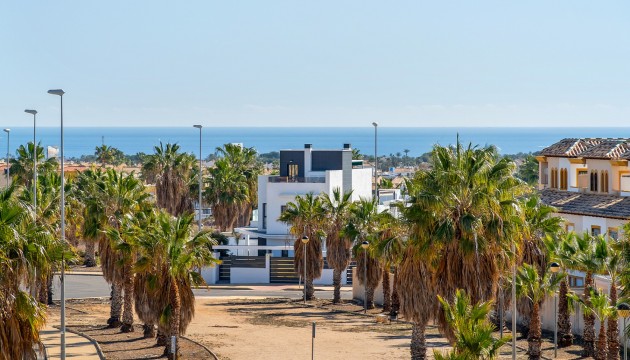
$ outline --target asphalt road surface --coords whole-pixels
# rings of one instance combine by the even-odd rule
[[[209,290],[205,289],[195,289],[194,294],[198,297],[284,297],[296,299],[302,298],[302,291],[297,284],[284,284],[272,285],[268,284],[250,285],[241,285],[219,284],[217,285],[212,285]],[[67,299],[76,298],[101,297],[110,296],[110,288],[101,275],[65,274],[65,291]],[[321,298],[332,298],[332,287],[328,286],[320,287],[316,285],[316,297]],[[56,276],[53,282],[53,300],[60,300],[60,277]],[[341,293],[342,299],[351,299],[352,295],[351,286],[343,286]]]

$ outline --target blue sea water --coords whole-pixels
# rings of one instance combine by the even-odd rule
[[[630,137],[630,128],[477,128],[473,127],[453,128],[430,128],[378,127],[378,155],[402,153],[406,149],[410,149],[409,156],[418,156],[430,150],[434,144],[448,145],[454,143],[458,135],[463,143],[471,143],[481,145],[492,144],[497,146],[503,154],[512,154],[520,152],[535,152],[563,138],[570,137]],[[216,147],[226,143],[242,143],[248,147],[254,147],[260,153],[289,149],[303,148],[304,144],[313,144],[314,149],[338,149],[348,142],[365,154],[374,154],[374,128],[370,127],[353,128],[349,127],[318,128],[296,127],[261,127],[255,128],[233,127],[204,127],[202,134],[202,149],[204,157],[213,152]],[[152,128],[146,127],[73,127],[65,128],[65,157],[78,157],[85,154],[94,154],[95,148],[103,143],[119,148],[125,153],[132,154],[139,152],[152,153],[154,147],[160,143],[177,142],[184,151],[197,154],[199,150],[199,130],[191,127]],[[45,127],[37,129],[37,141],[46,146],[60,146],[60,128]],[[12,128],[10,135],[11,154],[20,145],[32,140],[32,128]],[[6,149],[6,133],[0,133],[0,149]]]

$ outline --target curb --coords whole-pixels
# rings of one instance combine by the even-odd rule
[[[182,338],[192,342],[203,348],[207,351],[213,356],[215,360],[219,360],[218,356],[211,350],[209,348],[202,344],[194,340],[187,337],[183,336],[180,335],[180,338]]]
[[[106,360],[106,358],[101,348],[99,343],[93,338],[92,337],[81,332],[77,330],[76,330],[66,327],[66,332],[70,332],[85,338],[91,342],[94,346],[96,348],[97,354],[101,360]],[[59,326],[52,326],[55,328],[59,329]]]

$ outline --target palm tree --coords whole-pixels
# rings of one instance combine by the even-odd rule
[[[395,315],[398,311],[398,297],[394,278],[393,287],[390,287],[391,280],[390,277],[390,269],[394,266],[394,277],[396,277],[398,267],[402,253],[404,239],[407,235],[404,226],[393,216],[389,212],[379,214],[378,218],[379,224],[375,247],[375,253],[376,257],[381,263],[382,270],[383,302],[383,311]]]
[[[521,246],[521,255],[518,264],[521,265],[525,263],[535,266],[537,271],[541,274],[545,272],[548,266],[548,250],[544,241],[547,236],[555,236],[561,229],[562,218],[553,215],[556,209],[541,202],[539,196],[536,195],[521,199],[520,204],[524,217],[524,221],[522,229],[523,238]],[[529,297],[523,296],[517,302],[517,307],[518,313],[522,316],[524,321],[528,322],[528,316],[532,311],[532,304]]]
[[[609,244],[608,255],[604,262],[605,271],[610,278],[611,284],[610,282],[609,296],[610,304],[614,309],[608,318],[607,317],[608,360],[619,360],[620,356],[620,352],[618,320],[618,315],[616,310],[618,298],[618,286],[619,278],[625,267],[625,264],[623,260],[623,244],[615,243],[613,244]]]
[[[382,275],[382,265],[377,256],[376,251],[376,247],[379,219],[379,215],[377,211],[377,205],[374,200],[361,198],[351,209],[351,218],[344,232],[354,240],[353,254],[356,260],[356,268],[358,282],[366,287],[366,297],[365,301],[368,309],[374,309],[374,291],[378,285]],[[368,249],[364,249],[361,244],[366,240],[370,245]]]
[[[241,205],[239,217],[236,222],[236,227],[245,226],[249,224],[254,206],[258,203],[257,193],[258,181],[258,177],[262,172],[262,165],[257,159],[257,151],[252,147],[248,148],[237,144],[224,144],[222,148],[217,148],[217,155],[226,160],[236,172],[241,174],[245,177],[245,181],[247,188],[247,197],[245,202]]]
[[[208,182],[208,186],[205,190],[205,198],[211,207],[216,226],[221,231],[228,231],[237,226],[239,219],[242,214],[243,206],[249,202],[250,193],[246,176],[236,168],[232,166],[230,162],[224,158],[215,161],[215,167],[208,170],[209,175]]]
[[[157,220],[151,235],[159,243],[149,252],[142,252],[135,265],[139,273],[143,273],[161,285],[157,290],[158,308],[157,308],[161,325],[169,336],[173,336],[178,339],[180,335],[184,334],[194,314],[194,296],[192,292],[192,286],[204,283],[199,273],[194,270],[217,262],[213,257],[209,246],[212,242],[209,231],[197,231],[194,227],[194,218],[192,214],[174,218],[162,212],[157,215]],[[169,341],[164,352],[172,359],[176,358],[178,349],[171,349],[171,345]],[[157,267],[158,273],[153,272]]]
[[[508,159],[499,157],[495,147],[463,147],[458,138],[457,145],[447,147],[435,146],[432,152],[431,168],[417,172],[407,188],[411,197],[410,206],[404,208],[402,214],[410,228],[409,241],[401,263],[398,289],[401,301],[401,313],[422,327],[432,318],[423,309],[433,310],[432,315],[437,316],[438,324],[442,333],[452,340],[454,336],[443,315],[436,311],[433,300],[427,298],[438,294],[444,298],[453,298],[457,289],[463,289],[474,302],[493,300],[496,295],[500,275],[510,262],[510,249],[512,242],[517,240],[519,224],[522,215],[514,199],[522,195],[527,188],[513,176],[515,165]]]
[[[516,291],[518,296],[528,298],[532,304],[529,316],[530,320],[530,326],[528,334],[528,352],[530,360],[536,360],[541,358],[541,347],[542,337],[541,330],[540,305],[547,295],[555,293],[561,280],[564,276],[564,274],[556,276],[545,269],[541,271],[537,269],[537,266],[524,263],[519,269],[516,279]]]
[[[584,291],[584,301],[586,307],[591,307],[589,303],[591,290],[595,288],[594,275],[603,272],[605,261],[608,255],[608,245],[606,239],[602,236],[593,236],[586,231],[580,236],[574,237],[575,242],[571,252],[576,253],[574,258],[576,269],[585,272]],[[584,311],[584,331],[583,335],[584,349],[584,356],[589,356],[593,357],[596,355],[595,344],[595,312]]]
[[[607,319],[609,319],[615,312],[615,306],[610,305],[610,300],[606,294],[601,289],[597,290],[591,288],[588,295],[583,298],[585,299],[579,299],[579,303],[584,310],[585,313],[589,313],[600,321],[600,327],[597,339],[594,357],[597,360],[606,360],[608,356],[608,342],[606,328]]]
[[[116,278],[124,288],[124,310],[122,316],[122,332],[128,332],[133,331],[133,293],[134,275],[132,268],[135,258],[135,252],[133,248],[134,238],[138,236],[137,232],[129,219],[142,210],[149,195],[144,189],[143,183],[132,174],[119,173],[113,169],[108,169],[105,175],[103,198],[101,198],[107,219],[106,238],[103,242],[110,241],[109,247],[114,253],[112,257],[116,257],[116,265],[120,272],[120,277]]]
[[[189,188],[189,182],[191,181],[192,169],[197,166],[196,159],[192,155],[179,152],[180,148],[179,144],[172,144],[168,143],[165,148],[162,143],[154,148],[155,153],[145,157],[142,167],[142,176],[148,183],[155,182],[158,207],[163,208],[173,215],[177,216],[188,212],[192,212],[192,199]]]
[[[30,189],[32,187],[33,179],[33,161],[35,153],[34,143],[30,142],[25,145],[20,145],[17,150],[17,156],[10,160],[11,171],[11,175],[16,183],[24,186]],[[38,144],[36,148],[37,154],[37,172],[40,176],[50,172],[55,172],[58,168],[58,163],[55,157],[45,159],[44,148]]]
[[[312,193],[309,193],[303,196],[296,196],[295,201],[286,203],[286,209],[277,220],[291,225],[290,232],[294,235],[296,239],[294,243],[294,267],[296,274],[304,274],[304,269],[306,265],[306,278],[304,282],[306,289],[306,300],[311,300],[315,298],[314,294],[313,279],[320,278],[323,267],[322,244],[320,237],[324,214],[321,199]],[[304,247],[301,240],[305,235],[309,240],[306,246],[307,257],[305,260],[304,251]]]
[[[575,243],[575,233],[571,232],[568,233],[564,232],[555,237],[548,235],[544,240],[550,256],[549,260],[559,263],[562,269],[567,269],[576,268],[575,257],[577,249],[574,245]],[[572,329],[571,316],[571,306],[569,306],[570,289],[567,282],[567,278],[563,277],[560,282],[558,296],[558,318],[557,322],[558,336],[558,346],[563,347],[572,346],[574,337]]]
[[[117,165],[121,164],[123,162],[124,154],[118,148],[112,147],[104,144],[101,146],[96,146],[95,151],[96,160],[101,163],[101,166],[104,167],[108,164]]]
[[[36,359],[34,348],[39,342],[39,332],[45,321],[45,307],[41,304],[25,289],[34,293],[37,286],[36,279],[31,275],[50,266],[50,253],[64,250],[59,246],[49,246],[53,244],[61,244],[48,230],[36,224],[33,220],[31,211],[16,199],[14,185],[0,191],[0,325],[0,359]]]
[[[333,270],[333,284],[334,288],[333,297],[333,304],[337,304],[341,302],[340,294],[341,284],[341,278],[343,271],[347,269],[351,259],[351,253],[352,241],[343,231],[349,220],[352,204],[351,200],[352,192],[347,192],[343,193],[339,188],[335,188],[331,196],[322,193],[320,196],[325,217],[324,224],[324,232],[326,235],[326,247],[327,249],[326,258],[329,265]]]
[[[455,336],[455,340],[453,344],[453,350],[447,354],[442,353],[438,351],[434,351],[434,356],[436,360],[459,359],[474,359],[487,360],[497,358],[501,347],[512,339],[508,336],[498,339],[493,338],[494,326],[489,320],[488,316],[492,308],[492,302],[484,302],[472,304],[470,297],[461,290],[457,290],[454,298],[452,304],[448,302],[438,295],[438,298],[443,309],[445,318],[453,329]]]

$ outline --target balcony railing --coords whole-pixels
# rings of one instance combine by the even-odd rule
[[[268,183],[326,183],[326,177],[302,177],[280,176],[272,176],[268,178]]]

